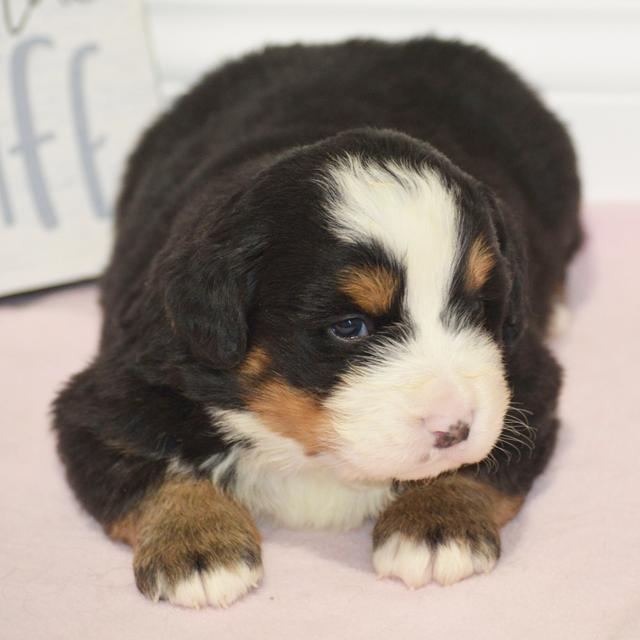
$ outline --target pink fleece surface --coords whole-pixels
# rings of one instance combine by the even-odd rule
[[[94,352],[99,326],[95,286],[86,286],[0,303],[0,638],[57,639],[233,638],[324,639],[420,638],[527,639],[640,639],[640,338],[639,272],[640,208],[600,207],[587,212],[589,244],[574,266],[570,290],[572,325],[554,347],[567,372],[560,410],[564,424],[557,451],[546,473],[538,480],[521,513],[503,532],[503,555],[494,573],[444,588],[432,585],[412,592],[396,581],[376,580],[371,566],[370,524],[350,533],[296,532],[263,525],[265,580],[260,588],[228,610],[186,610],[146,601],[133,586],[130,549],[109,541],[94,522],[80,510],[65,483],[49,428],[48,405],[63,380],[86,364]]]

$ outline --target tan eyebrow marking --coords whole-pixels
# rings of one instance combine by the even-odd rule
[[[485,284],[491,271],[495,265],[496,261],[494,254],[487,244],[484,238],[478,236],[474,241],[469,252],[465,274],[465,290],[470,293],[475,293]]]
[[[264,373],[271,363],[271,359],[266,350],[263,347],[257,346],[250,350],[245,359],[241,364],[239,369],[241,374],[251,377],[255,377]]]
[[[339,278],[339,289],[349,297],[365,311],[373,315],[381,315],[389,311],[399,285],[398,277],[384,267],[377,266],[375,267],[367,267],[362,269],[350,268],[344,271]]]

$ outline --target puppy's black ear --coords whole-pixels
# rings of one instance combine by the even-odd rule
[[[495,197],[491,196],[492,215],[500,251],[506,265],[509,283],[502,330],[503,341],[507,347],[513,346],[525,330],[528,322],[529,313],[527,293],[528,289],[527,278],[527,259],[522,230],[516,221]]]
[[[209,366],[220,369],[228,369],[238,365],[244,356],[247,345],[247,316],[253,293],[263,243],[256,233],[248,232],[238,223],[234,225],[225,220],[209,223],[205,220],[181,237],[162,257],[158,269],[161,298],[170,330],[194,358],[206,361]]]

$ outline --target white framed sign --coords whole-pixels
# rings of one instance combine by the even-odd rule
[[[140,133],[158,110],[159,100],[149,54],[141,0],[0,0],[2,12],[0,19],[0,296],[91,278],[102,271],[111,249],[113,204],[127,156]]]

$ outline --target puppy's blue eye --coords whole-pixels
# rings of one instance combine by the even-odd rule
[[[356,317],[350,317],[333,324],[330,328],[330,332],[336,337],[343,340],[351,340],[363,338],[369,335],[369,330],[367,324],[364,319]]]

